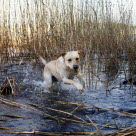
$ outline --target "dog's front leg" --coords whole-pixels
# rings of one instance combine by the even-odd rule
[[[83,86],[84,89],[85,87],[85,82],[82,76],[81,72],[76,75],[76,76],[79,80]]]
[[[83,90],[83,85],[80,84],[72,80],[65,78],[63,78],[63,82],[66,84],[70,84],[75,86],[78,90]]]

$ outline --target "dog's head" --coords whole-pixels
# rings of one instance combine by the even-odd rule
[[[64,60],[65,65],[71,69],[76,73],[78,73],[79,69],[80,59],[80,55],[83,55],[84,57],[84,52],[81,50],[77,50],[79,51],[71,51],[64,53],[60,54],[60,56],[62,56]]]

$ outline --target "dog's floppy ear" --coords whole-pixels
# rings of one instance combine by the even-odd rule
[[[61,57],[62,56],[63,57],[67,54],[64,52],[61,53],[56,55],[57,57]]]
[[[81,56],[85,56],[85,54],[83,50],[78,50],[78,54],[83,55]]]

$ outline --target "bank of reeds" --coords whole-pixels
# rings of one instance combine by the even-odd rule
[[[136,28],[133,24],[133,17],[131,3],[126,10],[118,1],[117,9],[119,12],[115,13],[115,10],[113,10],[113,5],[107,0],[99,0],[96,2],[91,2],[87,0],[78,2],[77,3],[73,0],[52,0],[54,1],[46,0],[35,0],[33,1],[27,0],[23,2],[15,0],[13,4],[10,0],[4,1],[1,4],[2,7],[0,29],[0,47],[1,61],[3,64],[10,60],[13,60],[14,58],[18,58],[27,56],[35,58],[37,53],[43,56],[48,60],[55,58],[55,55],[61,52],[72,50],[76,50],[80,49],[84,50],[86,55],[85,68],[85,72],[89,73],[88,76],[88,81],[92,77],[97,77],[96,73],[102,68],[113,75],[108,75],[110,76],[114,75],[113,79],[125,60],[128,62],[131,75],[135,74],[135,56],[136,52],[135,49],[136,45],[135,30]],[[96,59],[98,63],[96,65]]]

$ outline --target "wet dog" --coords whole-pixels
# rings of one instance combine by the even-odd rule
[[[49,89],[51,88],[54,81],[60,81],[64,83],[65,84],[69,84],[73,85],[79,90],[80,90],[82,93],[85,86],[85,83],[82,77],[81,71],[79,66],[80,64],[80,55],[84,55],[84,52],[80,50],[78,51],[71,51],[64,53],[62,53],[60,54],[58,59],[51,61],[47,63],[45,59],[43,59],[40,55],[40,59],[45,66],[44,69],[43,75],[46,83],[46,87]],[[73,80],[75,76],[76,77],[79,79],[80,83],[77,82]]]

